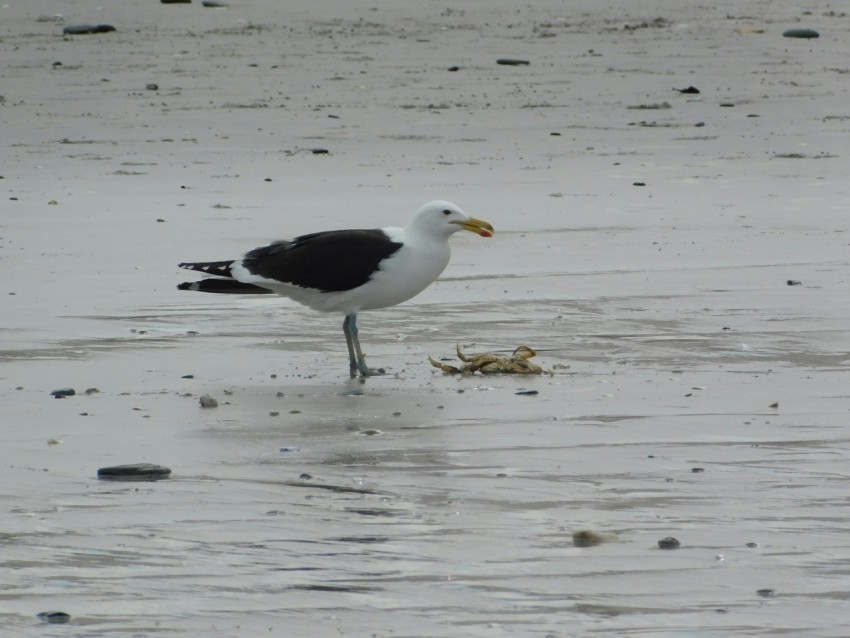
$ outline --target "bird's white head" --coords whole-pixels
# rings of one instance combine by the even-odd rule
[[[464,213],[459,206],[448,201],[436,200],[423,205],[417,212],[409,223],[407,228],[414,228],[420,232],[425,232],[432,235],[447,237],[460,230],[465,230],[476,233],[483,237],[492,237],[494,233],[492,225],[485,221],[473,218]]]

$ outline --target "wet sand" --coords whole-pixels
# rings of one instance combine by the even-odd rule
[[[228,7],[42,0],[0,8],[4,204],[0,227],[0,415],[0,625],[14,636],[764,636],[844,637],[847,625],[850,296],[848,292],[848,16],[822,7],[806,15],[791,2],[681,6],[679,2],[402,4],[235,1]],[[446,198],[495,225],[496,238],[454,237],[452,262],[440,281],[405,306],[361,315],[361,340],[371,362],[389,375],[349,381],[340,317],[318,315],[287,300],[196,295],[177,291],[179,261],[226,258],[275,239],[326,228],[402,225],[420,204]],[[427,356],[452,357],[457,341],[471,351],[508,352],[521,343],[532,345],[551,377],[447,377],[429,366]],[[167,465],[174,477],[155,483],[98,482],[97,468],[138,461]],[[109,22],[116,32],[62,38],[64,25]],[[572,533],[588,529],[617,537],[597,547],[574,547]],[[71,625],[49,626],[35,616],[50,609],[68,612]],[[814,27],[818,40],[783,38],[790,27]],[[672,535],[682,543],[678,550],[660,550],[657,541]],[[78,396],[55,401],[52,389],[74,387]],[[217,409],[198,406],[203,393],[219,400]],[[498,58],[526,59],[528,66],[497,65]]]

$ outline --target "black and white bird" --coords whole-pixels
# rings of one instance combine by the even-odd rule
[[[495,231],[489,223],[468,216],[455,204],[445,201],[433,201],[422,206],[404,228],[394,228],[323,231],[273,243],[250,251],[240,259],[222,261],[180,263],[179,267],[200,272],[215,277],[179,284],[178,289],[217,293],[248,294],[279,294],[321,312],[339,312],[345,315],[343,327],[349,353],[351,377],[383,374],[384,370],[367,367],[358,338],[357,315],[360,311],[394,306],[414,297],[438,278],[450,260],[449,237],[464,229],[489,238]]]

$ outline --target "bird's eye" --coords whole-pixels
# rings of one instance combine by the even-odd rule
[[[449,209],[444,209],[442,212],[443,215],[447,216],[451,214],[453,212]]]

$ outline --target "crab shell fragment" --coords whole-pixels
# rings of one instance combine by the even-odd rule
[[[484,374],[533,374],[538,375],[543,373],[543,369],[528,360],[536,355],[536,351],[525,345],[521,345],[515,349],[511,357],[503,357],[490,353],[468,355],[462,352],[458,344],[456,348],[458,358],[465,363],[460,368],[439,362],[429,357],[430,364],[448,374],[456,374],[471,375],[478,371]]]

